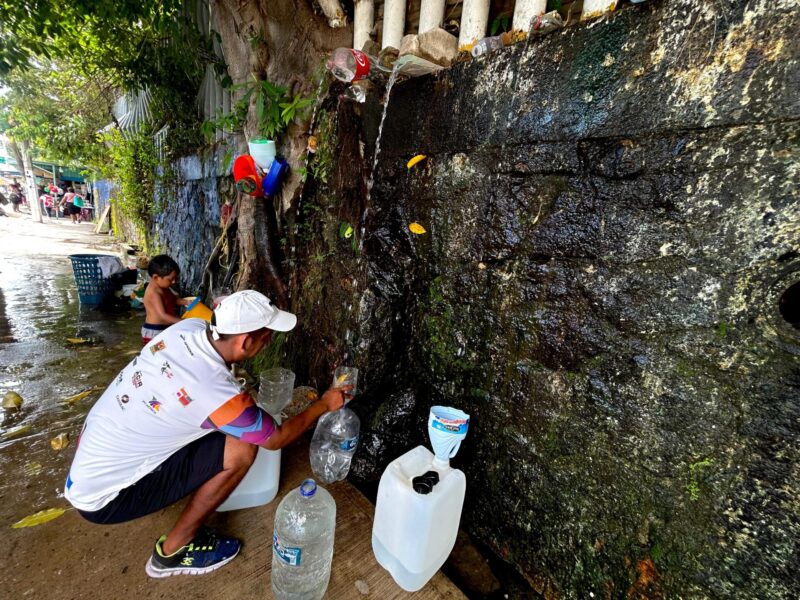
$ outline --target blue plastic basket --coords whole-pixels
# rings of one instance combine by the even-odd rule
[[[98,263],[98,258],[104,255],[77,254],[68,256],[71,261],[81,304],[94,305],[100,304],[105,298],[111,294],[112,288],[110,280],[102,276],[102,272]]]

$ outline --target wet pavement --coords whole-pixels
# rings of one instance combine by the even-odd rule
[[[63,221],[38,224],[24,217],[0,219],[0,232],[2,259],[0,263],[0,397],[8,391],[15,391],[24,399],[20,409],[0,410],[0,471],[4,483],[0,487],[0,523],[12,523],[36,511],[64,504],[61,489],[72,451],[54,451],[49,440],[65,432],[73,441],[88,410],[113,373],[120,369],[138,350],[141,316],[132,311],[111,316],[80,305],[68,255],[74,253],[114,253],[119,246],[108,236],[94,234],[91,224],[74,224]],[[88,390],[93,391],[80,400],[69,403],[64,400]],[[75,344],[71,340],[86,340]]]

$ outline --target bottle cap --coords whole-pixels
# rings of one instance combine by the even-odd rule
[[[439,481],[439,474],[435,471],[429,471],[424,474],[413,478],[412,481],[412,487],[416,493],[425,495],[431,492],[433,488]]]
[[[303,497],[312,497],[316,493],[317,487],[316,482],[312,479],[307,479],[300,485],[300,492]]]

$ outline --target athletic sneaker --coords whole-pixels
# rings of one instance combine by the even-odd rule
[[[238,539],[227,537],[219,537],[212,531],[208,529],[200,529],[190,543],[182,547],[174,553],[167,556],[162,553],[162,544],[166,539],[166,535],[160,537],[146,566],[146,573],[152,578],[161,578],[179,574],[188,575],[200,575],[216,570],[231,561],[239,552],[241,544]]]

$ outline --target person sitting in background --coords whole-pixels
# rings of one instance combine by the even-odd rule
[[[179,274],[179,266],[169,255],[159,255],[150,260],[148,267],[150,281],[146,289],[143,300],[146,312],[145,321],[141,331],[143,345],[145,345],[157,335],[172,324],[180,322],[180,318],[177,314],[177,306],[184,306],[189,303],[176,295],[171,288],[177,282]]]

